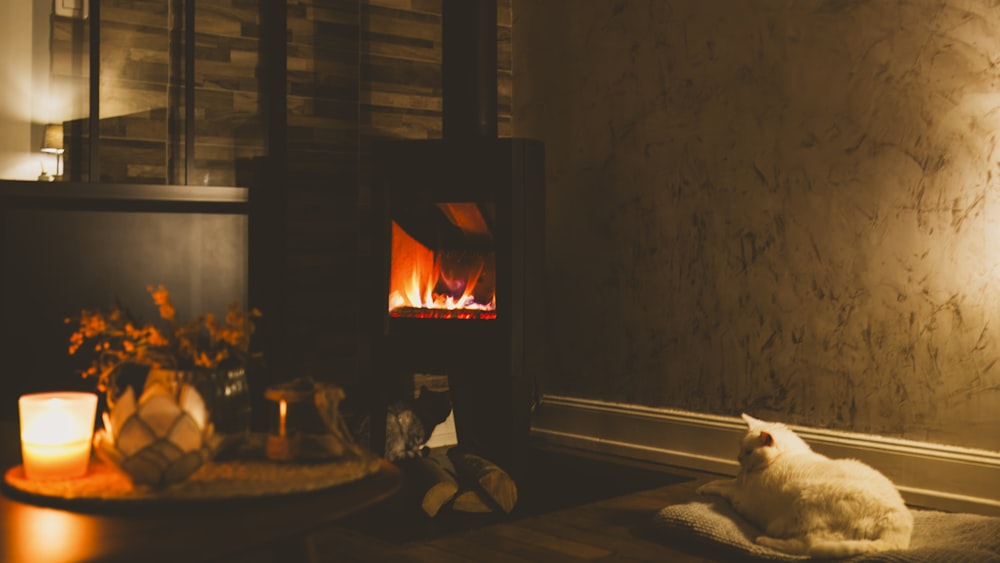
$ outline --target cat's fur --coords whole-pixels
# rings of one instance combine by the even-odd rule
[[[709,482],[698,489],[698,493],[720,495],[728,500],[737,512],[760,528],[766,534],[756,538],[757,543],[789,554],[804,554],[816,557],[841,557],[870,552],[908,548],[913,525],[913,517],[893,483],[881,473],[857,460],[847,459],[832,459],[815,452],[790,429],[780,423],[763,422],[743,413],[748,428],[738,458],[742,469],[736,478]]]
[[[436,426],[446,420],[451,411],[450,394],[446,391],[434,391],[422,386],[417,398],[394,402],[388,406],[386,424],[386,460],[397,461],[421,456],[425,454],[424,446]]]

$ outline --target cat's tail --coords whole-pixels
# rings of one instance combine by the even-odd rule
[[[861,554],[901,549],[905,549],[906,545],[901,545],[897,542],[880,539],[875,540],[860,539],[856,540],[820,540],[811,542],[808,548],[808,553],[811,557],[822,558],[841,558]]]
[[[912,514],[905,508],[900,511],[892,513],[894,517],[890,518],[878,533],[878,537],[874,539],[849,539],[841,537],[821,536],[812,536],[806,539],[808,546],[807,551],[810,556],[820,558],[836,558],[876,552],[907,549],[909,547],[912,531]]]
[[[883,539],[873,540],[860,539],[856,540],[804,538],[803,537],[780,539],[763,536],[757,538],[757,543],[784,553],[796,555],[808,555],[815,558],[839,558],[862,554],[899,549],[903,549],[907,546],[895,541],[888,541]]]

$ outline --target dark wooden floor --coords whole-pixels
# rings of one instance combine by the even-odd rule
[[[242,562],[285,560],[391,562],[473,562],[652,561],[690,562],[725,561],[733,558],[704,546],[665,537],[650,526],[653,514],[664,506],[690,499],[697,486],[718,476],[661,466],[601,458],[575,452],[557,451],[557,461],[549,465],[537,482],[519,485],[519,507],[510,515],[477,516],[443,512],[431,520],[418,511],[416,501],[403,493],[342,523],[317,530],[288,553],[261,553],[238,559]]]

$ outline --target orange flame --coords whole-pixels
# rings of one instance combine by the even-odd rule
[[[388,307],[390,312],[403,308],[454,310],[459,309],[492,311],[496,309],[495,291],[487,303],[476,302],[475,290],[486,265],[480,264],[475,272],[457,278],[444,270],[439,256],[409,235],[394,221],[392,227],[392,255]],[[452,288],[463,288],[460,296],[435,291],[441,285]]]

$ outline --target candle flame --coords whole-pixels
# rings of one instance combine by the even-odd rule
[[[285,436],[286,432],[287,401],[285,399],[281,399],[279,403],[279,436]]]

